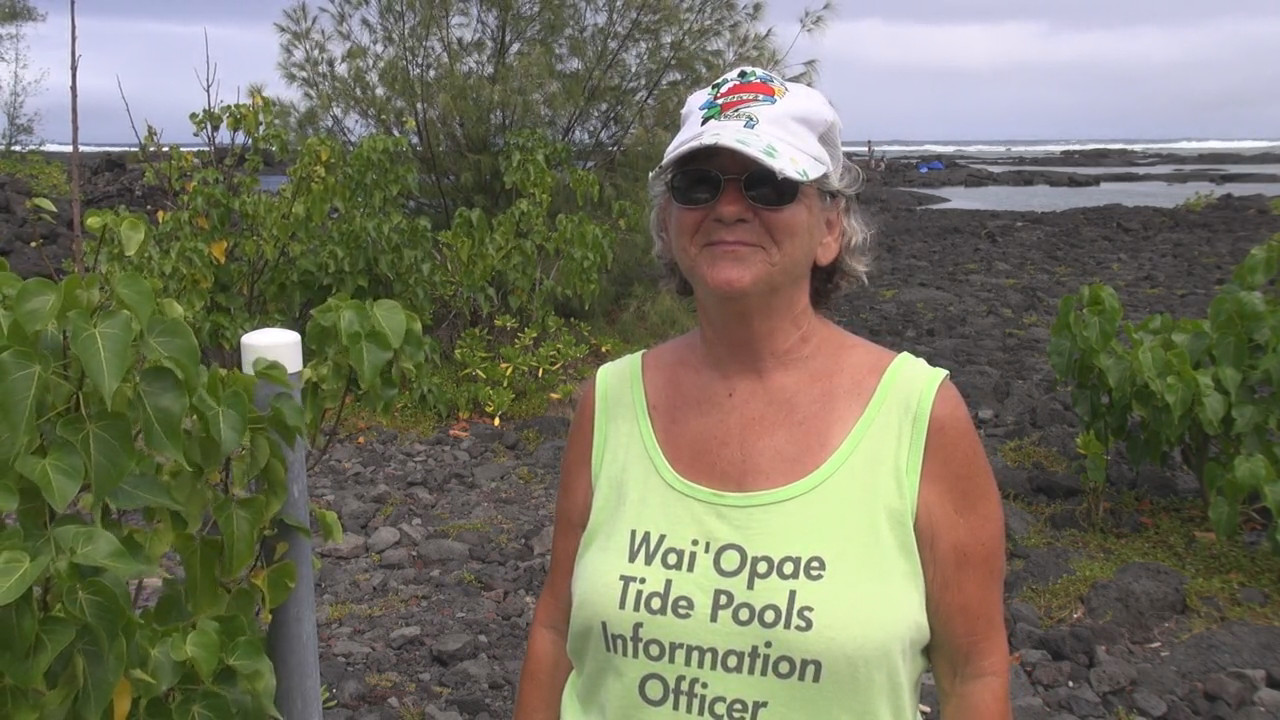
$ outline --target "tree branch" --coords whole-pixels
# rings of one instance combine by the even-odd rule
[[[72,255],[76,273],[83,276],[85,272],[82,229],[81,224],[81,202],[78,103],[78,87],[77,82],[79,59],[77,48],[75,0],[70,0],[70,30],[71,34],[70,53],[70,107],[72,148],[70,162],[70,197],[72,221]]]

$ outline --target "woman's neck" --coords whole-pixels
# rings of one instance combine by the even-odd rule
[[[763,377],[791,368],[811,357],[828,329],[829,322],[817,314],[810,303],[806,295],[787,302],[775,297],[759,302],[743,299],[720,301],[703,301],[698,303],[699,328],[694,335],[696,349],[713,373],[726,377]]]

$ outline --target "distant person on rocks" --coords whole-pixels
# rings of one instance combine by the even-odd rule
[[[654,250],[680,292],[694,298],[699,326],[685,335],[603,365],[583,388],[565,447],[548,577],[534,611],[515,709],[515,720],[647,720],[679,717],[751,720],[916,720],[922,673],[932,670],[945,720],[1010,720],[1009,655],[1003,611],[1004,527],[998,488],[965,402],[942,368],[850,333],[825,317],[839,291],[865,278],[868,238],[854,200],[862,178],[842,152],[840,119],[820,92],[757,68],[738,68],[688,97],[675,136],[650,181]]]

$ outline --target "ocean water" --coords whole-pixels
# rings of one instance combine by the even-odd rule
[[[1132,182],[1103,183],[1095,187],[1061,188],[1042,186],[1008,187],[994,186],[975,188],[956,187],[928,188],[923,192],[948,198],[949,202],[926,206],[922,209],[1005,210],[1020,211],[1054,211],[1111,204],[1134,206],[1174,207],[1198,193],[1213,193],[1219,196],[1227,194],[1242,195],[1264,194],[1270,196],[1280,195],[1280,183],[1234,183],[1219,185],[1208,183],[1175,183],[1136,181]]]
[[[1056,155],[1062,152],[1104,148],[1109,149],[1188,154],[1216,152],[1247,153],[1280,152],[1280,138],[1260,139],[1209,139],[1184,138],[1180,139],[1067,139],[1041,140],[977,140],[929,141],[871,140],[875,153],[882,153],[887,157],[908,157],[920,155],[943,155],[948,154],[995,158],[999,157]],[[845,140],[843,147],[848,152],[866,155],[867,141]]]
[[[928,207],[932,209],[972,209],[1050,211],[1110,204],[1174,207],[1199,192],[1244,195],[1259,193],[1280,197],[1280,183],[1234,183],[1230,184],[1139,182],[1104,183],[1097,187],[1075,188],[1028,187],[936,188],[927,192],[948,198],[949,202]],[[1064,151],[1105,148],[1192,155],[1215,152],[1250,154],[1265,152],[1280,152],[1280,139],[1207,139],[1184,138],[1159,140],[1123,139],[1051,140],[871,141],[875,151],[891,158],[906,158],[952,154],[996,160],[1013,156],[1056,155]],[[1124,172],[1152,173],[1199,169],[1232,172],[1280,173],[1280,165],[1165,165],[1131,168],[1055,167],[1051,169],[1083,173]],[[82,144],[82,150],[90,152],[131,151],[136,148],[126,143],[114,144]],[[866,153],[866,141],[845,140],[844,149],[851,154],[862,155]],[[70,145],[53,143],[41,147],[47,152],[70,152]],[[264,188],[275,189],[285,178],[273,176],[263,178]],[[1010,169],[1006,166],[983,166],[993,170]]]
[[[928,206],[927,209],[950,209],[1048,211],[1112,204],[1139,206],[1174,207],[1200,192],[1243,195],[1255,194],[1280,195],[1280,183],[1234,183],[1222,185],[1207,183],[1176,183],[1135,181],[1103,183],[1094,187],[1077,188],[1036,186],[967,188],[959,187],[929,188],[926,192],[948,198],[949,202]],[[1063,152],[1100,148],[1191,155],[1206,153],[1227,153],[1250,154],[1280,151],[1280,139],[1207,139],[1183,138],[1159,140],[1120,139],[1072,140],[872,141],[874,151],[889,158],[908,159],[924,156],[960,155],[997,161],[1009,157],[1052,156]],[[1194,170],[1212,170],[1224,172],[1280,173],[1280,166],[1271,164],[1180,165],[1162,164],[1157,166],[1108,168],[1057,166],[1042,169],[1090,174],[1113,172],[1158,173]],[[866,142],[845,141],[844,150],[856,155],[866,155]],[[1006,165],[984,165],[979,161],[974,166],[997,171],[1017,168]]]

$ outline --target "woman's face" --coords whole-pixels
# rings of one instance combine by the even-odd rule
[[[720,196],[708,204],[694,208],[678,206],[669,195],[665,200],[667,240],[678,266],[698,294],[733,296],[748,294],[785,292],[803,289],[807,297],[812,266],[832,263],[839,252],[840,217],[837,204],[824,200],[813,186],[804,184],[795,200],[784,207],[766,208],[752,204],[743,193],[742,175],[762,167],[750,158],[729,150],[713,149],[693,154],[679,168],[708,168],[726,176],[739,176],[724,180]]]

